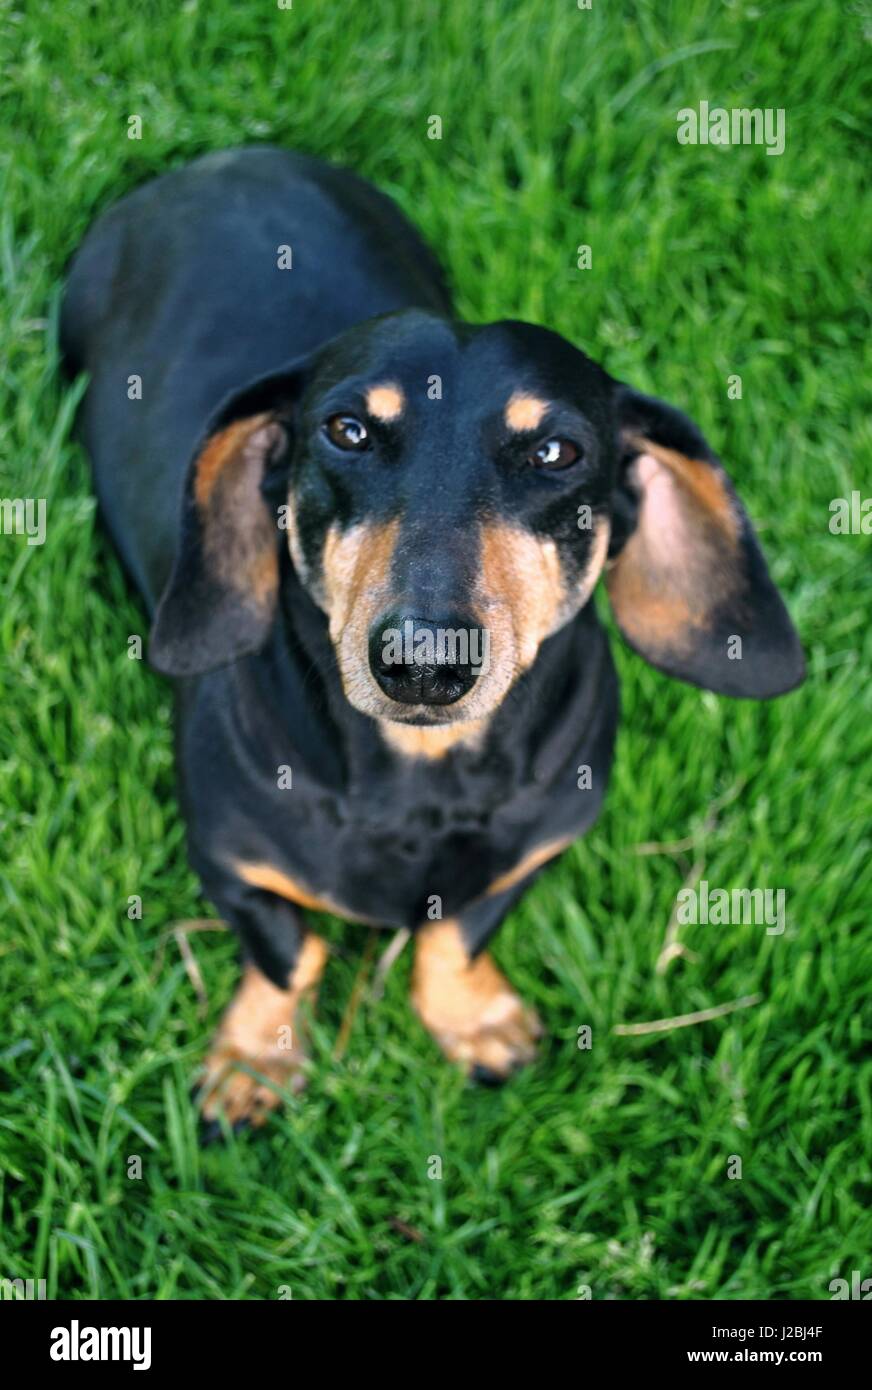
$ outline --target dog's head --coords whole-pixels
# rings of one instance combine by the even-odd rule
[[[678,411],[621,384],[557,334],[524,323],[460,326],[417,311],[404,311],[355,327],[306,360],[254,383],[224,403],[191,463],[175,570],[157,612],[150,655],[157,668],[173,675],[191,675],[232,661],[262,646],[274,620],[280,580],[279,547],[288,546],[297,578],[325,614],[345,694],[355,708],[378,719],[417,725],[479,720],[492,713],[520,674],[532,665],[543,642],[586,604],[602,572],[621,631],[633,647],[662,671],[721,693],[761,697],[791,689],[804,675],[801,648],[746,515],[723,468],[694,424]]]

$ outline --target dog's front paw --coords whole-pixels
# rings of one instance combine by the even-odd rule
[[[460,1064],[474,1079],[489,1083],[499,1083],[534,1057],[536,1040],[543,1034],[536,1013],[525,1005],[485,952],[470,962],[457,924],[450,921],[422,929],[418,939],[411,1001],[423,1023],[448,1058]]]
[[[312,1001],[327,955],[326,943],[311,934],[306,937],[293,978],[292,987],[281,991],[253,966],[246,967],[241,984],[221,1022],[204,1065],[199,1084],[200,1111],[206,1126],[205,1139],[215,1137],[219,1129],[218,1116],[220,1111],[232,1127],[260,1126],[281,1103],[285,1092],[299,1092],[305,1084],[305,1053],[300,1035],[302,1022],[301,1004]]]
[[[199,1084],[201,1115],[209,1138],[218,1131],[218,1116],[221,1111],[231,1127],[260,1126],[281,1103],[283,1091],[299,1092],[305,1084],[304,1055],[301,1050],[292,1048],[281,1058],[272,1050],[249,1050],[221,1036],[219,1032],[205,1061]]]

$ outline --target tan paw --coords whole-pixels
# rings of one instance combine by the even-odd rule
[[[543,1032],[535,1011],[525,1006],[486,952],[469,961],[458,922],[451,920],[423,928],[418,934],[411,1001],[423,1023],[448,1058],[459,1063],[473,1078],[484,1081],[501,1081],[534,1057],[536,1040]]]
[[[299,1092],[305,1083],[305,1051],[300,1033],[303,1022],[303,1004],[311,1004],[328,953],[324,941],[310,934],[305,939],[289,990],[280,990],[253,966],[246,967],[240,986],[222,1020],[205,1063],[199,1084],[201,1115],[206,1122],[216,1122],[220,1110],[231,1126],[247,1124],[259,1127],[282,1101],[281,1091]]]
[[[300,1091],[306,1082],[303,1070],[304,1056],[301,1049],[293,1049],[282,1059],[263,1053],[249,1053],[234,1045],[216,1040],[206,1059],[200,1085],[202,1099],[200,1109],[204,1121],[215,1121],[220,1110],[231,1126],[246,1123],[256,1126],[263,1124],[270,1112],[281,1104],[281,1090]],[[274,1084],[267,1086],[261,1077]],[[249,1075],[248,1068],[259,1075]]]

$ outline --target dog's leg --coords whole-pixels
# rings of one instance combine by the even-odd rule
[[[536,1013],[525,1005],[482,947],[526,887],[526,882],[496,896],[479,901],[458,917],[428,924],[417,931],[411,1000],[423,1023],[449,1059],[456,1061],[476,1080],[492,1083],[503,1081],[514,1069],[532,1060],[541,1028]]]
[[[304,1083],[302,1065],[305,1058],[303,1031],[307,1004],[311,1008],[329,951],[325,941],[306,930],[302,915],[293,905],[264,893],[249,893],[228,912],[231,922],[241,930],[247,951],[241,984],[222,1019],[206,1059],[201,1086],[201,1111],[205,1121],[214,1123],[220,1109],[231,1125],[260,1125],[282,1100],[276,1088],[301,1089]]]

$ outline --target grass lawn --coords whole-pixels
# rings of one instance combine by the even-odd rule
[[[861,158],[861,68],[870,34],[859,5],[651,0],[579,11],[574,0],[379,0],[379,4],[161,3],[116,6],[37,0],[0,10],[0,277],[0,494],[48,498],[45,545],[0,534],[0,1277],[46,1278],[48,1297],[269,1299],[289,1285],[295,1298],[578,1298],[737,1298],[828,1298],[831,1278],[872,1275],[872,934],[870,930],[870,537],[829,532],[831,499],[870,492],[867,321],[870,199]],[[539,1062],[499,1092],[472,1089],[444,1063],[407,1006],[409,958],[401,955],[377,1004],[364,993],[341,1059],[333,1058],[368,934],[330,919],[320,924],[337,948],[322,994],[310,1087],[261,1133],[200,1150],[188,1090],[212,1029],[236,982],[235,943],[226,932],[190,935],[207,999],[202,1006],[170,926],[211,913],[187,865],[174,789],[170,686],[126,653],[145,620],[97,523],[86,460],[71,431],[77,393],[58,379],[55,321],[64,266],[95,214],[127,189],[208,149],[265,139],[339,159],[381,184],[416,219],[447,265],[464,317],[524,317],[563,332],[620,376],[679,405],[699,421],[736,479],[809,652],[808,683],[772,705],[733,702],[667,681],[618,644],[624,713],[609,799],[594,830],[541,879],[497,937],[495,955],[549,1029]],[[678,891],[694,869],[713,886],[785,889],[788,927],[685,926],[686,954],[655,972]],[[786,110],[786,151],[678,145],[675,113],[699,103]],[[758,1002],[713,1021],[638,1038],[614,1027],[706,1010],[751,995]],[[592,269],[577,269],[578,245],[592,247]],[[132,114],[143,117],[142,140],[126,138]],[[432,114],[443,117],[442,140],[426,138]],[[127,918],[131,894],[143,898],[142,921]],[[742,376],[742,399],[727,399],[731,374]],[[593,1028],[591,1049],[576,1046],[581,1025]]]

